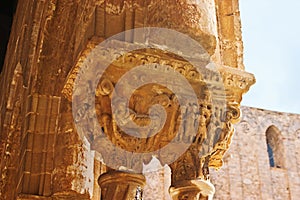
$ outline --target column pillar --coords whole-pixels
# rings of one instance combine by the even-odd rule
[[[101,200],[110,200],[114,199],[123,200],[141,200],[142,194],[142,189],[145,185],[146,181],[145,177],[141,174],[136,174],[127,172],[117,171],[110,171],[106,173],[101,175],[98,180],[101,190]]]
[[[254,76],[239,69],[220,65],[208,65],[207,55],[218,62],[218,42],[217,21],[214,0],[192,1],[183,0],[180,4],[175,3],[170,0],[163,1],[151,0],[143,3],[139,1],[135,5],[125,4],[119,4],[119,1],[106,2],[97,8],[97,17],[95,24],[98,35],[89,42],[82,54],[71,70],[62,93],[72,104],[72,109],[75,114],[74,120],[78,134],[89,142],[92,149],[100,153],[104,164],[112,169],[128,169],[140,173],[145,160],[152,156],[158,157],[163,165],[169,163],[172,170],[172,187],[170,191],[173,199],[180,200],[188,200],[211,199],[214,192],[214,187],[208,180],[208,167],[220,168],[222,164],[222,157],[228,149],[233,133],[233,128],[232,124],[238,121],[240,114],[239,106],[243,96],[255,81]],[[123,200],[136,198],[137,189],[145,184],[145,179],[141,174],[116,171],[111,171],[100,176],[98,182],[102,191],[102,200],[114,199]],[[130,35],[125,35],[111,42],[117,46],[102,48],[99,42],[99,36],[106,38],[129,28],[147,27],[154,27],[167,28],[186,34],[201,44],[205,51],[194,54],[186,40],[176,37],[166,37],[163,42],[158,40],[166,29],[155,30],[145,33],[139,33],[137,29]],[[103,73],[100,69],[98,63],[112,63]],[[170,50],[149,48],[148,44],[166,47]],[[175,154],[178,149],[184,149],[189,147],[185,153]],[[138,46],[138,50],[126,54],[126,49],[134,49]],[[135,72],[131,71],[143,65],[147,67]],[[169,144],[179,146],[179,148],[165,148]],[[134,75],[127,79],[126,75],[130,70]],[[117,25],[109,27],[110,21],[116,21]],[[188,82],[180,82],[182,77]],[[188,61],[191,57],[195,64]],[[129,12],[124,14],[124,9]],[[122,48],[123,54],[118,46]],[[178,160],[178,155],[182,155]]]
[[[215,192],[215,188],[214,188],[213,184],[208,181],[199,179],[195,179],[197,180],[191,180],[183,181],[177,184],[177,185],[170,188],[170,194],[173,200],[210,200],[212,199]]]

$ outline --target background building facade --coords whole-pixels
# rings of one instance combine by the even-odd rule
[[[242,107],[242,117],[241,122],[234,126],[236,130],[229,151],[225,154],[223,167],[219,171],[211,170],[211,182],[216,186],[215,200],[298,200],[300,196],[300,114],[292,114],[265,110],[257,108],[247,107]],[[169,170],[165,169],[155,173],[146,174],[149,184],[146,188],[145,200],[152,200],[159,199],[170,200],[169,194],[163,192],[162,188],[168,188],[169,183],[168,179],[169,175]],[[160,187],[162,183],[166,183],[164,187]],[[152,194],[151,191],[157,191]],[[161,197],[165,194],[164,198]]]
[[[300,198],[300,115],[263,110],[258,108],[242,107],[242,113],[243,115],[240,123],[236,125],[236,131],[231,146],[224,159],[224,166],[216,173],[212,172],[212,180],[216,187],[215,199],[222,200],[230,199],[235,200],[241,199],[246,200],[253,200],[257,199],[270,200],[295,200]]]

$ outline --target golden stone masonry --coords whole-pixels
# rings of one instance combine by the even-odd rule
[[[225,170],[221,167],[228,162],[227,157],[223,158],[230,146],[234,132],[234,126],[241,118],[240,104],[243,96],[255,82],[254,76],[244,70],[243,59],[243,48],[238,0],[19,0],[14,18],[3,69],[0,75],[0,160],[0,200],[26,200],[33,199],[56,200],[64,199],[81,200],[145,200],[156,199],[193,200],[212,199],[215,193],[218,199],[232,199],[228,196],[223,198],[218,194],[229,190],[219,186],[225,179],[210,169]],[[269,144],[276,147],[276,140],[270,136]],[[277,161],[279,154],[275,153],[276,164],[283,168],[283,163]],[[252,179],[244,178],[244,183],[253,185]],[[107,68],[101,72],[101,66],[108,62]]]

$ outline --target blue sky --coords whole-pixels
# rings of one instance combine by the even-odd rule
[[[242,27],[245,52],[244,59],[245,66],[247,71],[252,73],[256,76],[257,82],[244,97],[242,104],[243,105],[284,112],[296,113],[300,113],[300,63],[297,58],[300,58],[300,0],[240,0],[240,6],[243,29]]]

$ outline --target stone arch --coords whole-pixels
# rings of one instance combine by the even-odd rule
[[[266,130],[266,141],[269,159],[270,167],[281,168],[285,168],[284,159],[285,158],[284,153],[284,147],[282,139],[282,136],[280,131],[276,126],[272,125]]]

